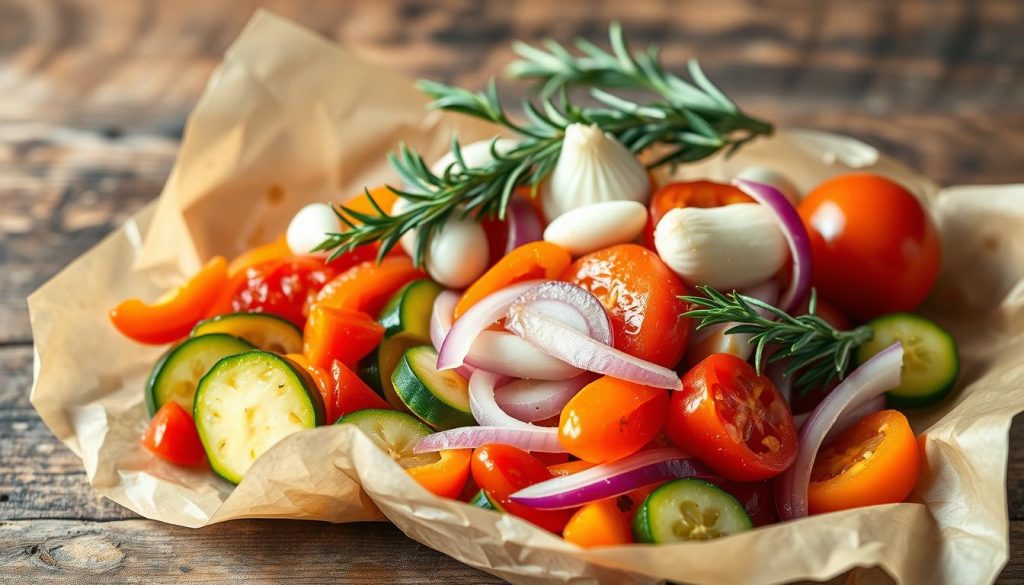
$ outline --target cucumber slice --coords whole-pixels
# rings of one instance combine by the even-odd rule
[[[438,372],[435,366],[439,355],[431,345],[420,345],[407,350],[394,370],[392,381],[397,394],[409,410],[429,425],[440,430],[476,425],[476,421],[471,414],[467,380],[455,371]]]
[[[481,489],[468,503],[472,506],[494,511],[504,512],[500,505],[495,502]]]
[[[312,428],[325,422],[325,407],[315,382],[303,369],[284,357],[272,353],[255,350],[221,359],[200,382],[195,398],[194,417],[201,441],[214,472],[228,481],[237,484],[257,458],[286,436],[298,431]]]
[[[359,376],[394,408],[404,412],[409,411],[397,393],[392,380],[392,376],[398,364],[407,350],[425,343],[422,339],[407,333],[400,333],[382,341],[374,351],[361,361],[357,368]]]
[[[411,282],[402,287],[389,301],[381,311],[379,321],[385,328],[385,338],[401,333],[406,333],[420,338],[423,343],[429,343],[429,327],[432,310],[435,299],[444,290],[441,286],[428,279],[419,279]]]
[[[259,349],[281,354],[302,353],[302,331],[288,320],[273,315],[260,313],[235,313],[215,317],[199,322],[191,332],[192,337],[212,333],[225,333],[245,340]]]
[[[365,409],[348,414],[339,419],[335,424],[350,424],[357,427],[384,452],[404,469],[432,464],[440,461],[440,455],[436,453],[427,453],[417,454],[413,451],[416,444],[424,437],[432,433],[431,429],[409,414],[385,409]]]
[[[244,340],[222,333],[202,335],[185,340],[163,355],[153,367],[146,388],[146,403],[148,412],[151,417],[168,401],[173,400],[188,412],[192,412],[194,396],[201,378],[222,358],[252,350],[253,346]]]
[[[753,525],[749,514],[736,498],[714,485],[704,480],[688,478],[675,480],[662,485],[650,493],[638,509],[633,518],[633,531],[636,542],[663,544],[699,540],[707,540],[729,535],[751,529]]]
[[[880,317],[867,323],[874,333],[873,338],[858,349],[857,360],[862,363],[886,347],[897,341],[902,343],[904,350],[901,385],[887,393],[887,401],[891,406],[899,408],[919,408],[932,405],[942,400],[953,388],[959,373],[959,356],[955,340],[948,332],[932,321],[916,315],[905,313],[898,313]]]

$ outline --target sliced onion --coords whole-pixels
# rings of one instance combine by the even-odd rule
[[[792,259],[792,265],[790,283],[780,302],[780,308],[787,312],[795,311],[804,301],[810,289],[811,281],[811,263],[810,240],[805,227],[795,208],[782,193],[775,188],[768,185],[734,178],[733,184],[746,194],[772,211],[790,248]]]
[[[541,315],[525,306],[519,305],[510,308],[506,324],[507,328],[546,353],[582,369],[649,386],[678,390],[683,388],[678,375],[670,369],[632,356],[593,339],[555,320]]]
[[[526,341],[506,331],[485,330],[479,334],[473,342],[469,353],[464,360],[472,369],[481,369],[505,376],[538,380],[566,380],[580,376],[582,370],[541,351]]]
[[[878,353],[855,370],[820,403],[805,421],[799,433],[799,446],[795,462],[780,477],[776,486],[776,506],[781,518],[785,520],[807,516],[807,494],[811,473],[816,456],[827,435],[844,413],[856,409],[900,383],[903,352],[901,344],[897,342]]]
[[[516,419],[529,422],[543,420],[559,415],[567,402],[572,398],[586,385],[595,379],[594,375],[586,373],[570,379],[558,381],[534,380],[515,380],[499,387],[495,392],[496,402],[503,411]]]
[[[822,445],[827,445],[838,435],[858,421],[868,415],[884,409],[886,404],[885,396],[880,394],[865,401],[858,406],[852,407],[844,411],[822,441]],[[794,415],[794,422],[799,430],[809,417],[811,413],[805,413],[800,415]]]
[[[609,463],[604,463],[574,474],[555,478],[529,486],[512,494],[509,498],[514,502],[534,508],[545,509],[557,509],[574,507],[591,502],[617,496],[647,485],[676,478],[693,477],[711,479],[717,476],[696,459],[689,457],[678,449],[671,447],[642,451]]]
[[[445,290],[438,295],[433,305],[429,329],[431,341],[435,349],[439,351],[452,326],[454,310],[460,298],[459,293],[449,290]],[[474,370],[473,366],[465,365],[455,368],[459,374],[468,379]]]
[[[536,285],[541,281],[530,281],[508,286],[482,299],[467,310],[452,326],[440,347],[437,365],[439,371],[457,368],[463,364],[475,340],[480,333],[496,321],[504,316],[510,305],[523,293]]]
[[[567,282],[549,281],[538,285],[525,292],[513,303],[512,307],[525,307],[551,319],[563,322],[582,332],[586,332],[591,338],[606,345],[612,345],[612,332],[611,321],[601,302],[592,294],[581,287]],[[576,316],[584,321],[585,329],[576,326]]]
[[[557,433],[551,433],[546,427],[516,428],[485,426],[473,426],[453,429],[431,434],[421,439],[414,449],[415,453],[433,452],[450,449],[474,448],[493,443],[511,445],[530,452],[562,453],[566,452],[558,440]]]
[[[543,230],[540,219],[531,204],[521,197],[513,197],[509,202],[507,209],[507,219],[508,235],[505,254],[527,243],[542,240]]]

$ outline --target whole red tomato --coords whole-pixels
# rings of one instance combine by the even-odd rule
[[[832,178],[815,188],[801,203],[798,210],[811,238],[813,282],[823,296],[831,300],[847,314],[860,321],[888,313],[913,310],[928,296],[938,275],[941,258],[941,245],[935,226],[917,199],[902,186],[886,178],[869,174],[849,174]]]
[[[757,374],[751,365],[732,354],[711,354],[683,376],[683,390],[672,393],[667,432],[674,443],[697,457],[723,477],[735,481],[754,481],[767,479],[784,471],[795,459],[797,448],[797,435],[792,415],[785,400],[770,380]]]
[[[608,311],[613,327],[615,347],[633,356],[671,368],[675,367],[683,355],[690,328],[689,319],[680,316],[688,309],[679,296],[689,294],[682,282],[661,260],[656,253],[636,244],[622,244],[585,255],[569,266],[562,279],[580,286],[598,298]]]

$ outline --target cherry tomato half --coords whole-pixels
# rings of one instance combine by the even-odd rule
[[[739,203],[745,203],[754,202],[751,198],[732,185],[717,183],[709,181],[671,182],[657,190],[652,197],[650,205],[649,221],[644,233],[644,241],[650,249],[654,250],[654,229],[666,213],[672,209],[688,207],[709,208]]]
[[[269,260],[246,268],[230,279],[221,296],[209,312],[210,316],[235,312],[269,313],[287,319],[301,328],[305,323],[309,308],[320,289],[338,273],[337,267],[318,258],[306,256],[295,256],[287,258]]]
[[[608,311],[612,321],[615,347],[636,357],[671,368],[675,367],[684,353],[690,329],[689,319],[680,316],[688,307],[678,296],[689,294],[682,282],[658,257],[656,253],[636,244],[622,244],[591,253],[576,260],[563,275],[563,280],[577,284],[597,297]]]
[[[205,453],[192,417],[177,402],[168,401],[156,413],[147,428],[142,438],[142,444],[152,453],[174,464],[186,466],[198,465],[204,461]]]
[[[849,174],[832,178],[815,188],[801,203],[798,210],[811,238],[813,281],[820,292],[835,303],[847,314],[863,321],[887,313],[913,310],[928,296],[938,275],[941,258],[941,245],[935,226],[917,199],[903,187],[886,178],[868,174]]]
[[[559,442],[571,454],[585,461],[596,463],[611,461],[637,452],[663,429],[667,417],[668,391],[605,376],[583,387],[563,408],[559,424]]]
[[[758,375],[748,363],[730,354],[712,354],[683,376],[684,390],[672,393],[667,432],[675,444],[692,453],[725,478],[737,481],[756,481],[775,476],[787,468],[796,459],[797,437],[792,415],[783,397],[769,379]]]
[[[473,453],[471,464],[471,471],[474,482],[507,512],[520,517],[556,534],[561,533],[573,510],[538,510],[510,501],[509,496],[519,490],[529,486],[553,478],[551,472],[537,459],[528,453],[515,447],[501,444],[491,444],[477,448]]]
[[[920,468],[920,452],[916,438],[905,416],[896,410],[886,410],[868,415],[856,423],[818,453],[812,472],[808,493],[808,510],[813,514],[879,504],[903,502],[916,485]]]

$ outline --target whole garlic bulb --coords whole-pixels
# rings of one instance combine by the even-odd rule
[[[706,285],[719,289],[743,288],[764,281],[776,273],[789,257],[787,243],[771,212],[763,206],[753,203],[741,203],[712,208],[675,208],[666,213],[656,226],[654,236],[655,246],[660,257],[675,273],[692,285]]]
[[[449,288],[464,288],[481,276],[488,267],[489,259],[489,251],[487,237],[479,222],[471,218],[461,219],[454,213],[436,234],[431,237],[427,249],[425,261],[426,271],[433,280]]]
[[[310,255],[327,256],[327,251],[313,252],[312,250],[326,239],[328,233],[336,233],[341,231],[340,221],[330,205],[323,203],[312,203],[299,210],[289,223],[286,232],[286,241],[289,249],[296,255]]]
[[[629,200],[646,204],[650,194],[650,181],[645,169],[635,156],[613,137],[597,127],[580,124],[571,124],[566,128],[560,156],[551,174],[543,184],[541,195],[543,210],[547,220],[551,221],[568,211],[594,203],[617,200]]]
[[[491,152],[491,143],[495,142],[495,149],[500,155],[504,155],[515,148],[519,143],[517,139],[499,138],[495,141],[493,139],[483,140],[460,146],[460,151],[464,162],[471,168],[476,168],[488,165],[493,159]],[[441,176],[449,166],[456,162],[454,154],[449,152],[432,164],[430,170],[436,175]]]

